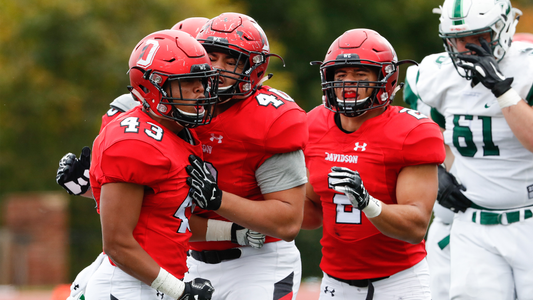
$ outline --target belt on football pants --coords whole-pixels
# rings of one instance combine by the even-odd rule
[[[478,211],[474,212],[472,216],[472,221],[479,224],[484,225],[495,225],[499,224],[506,225],[522,221],[533,217],[533,212],[529,209],[520,209],[522,210],[507,212],[502,212],[498,213],[494,212]]]
[[[199,261],[209,264],[217,264],[223,261],[236,259],[241,257],[242,251],[238,248],[231,248],[233,249],[221,250],[208,250],[200,251],[190,250],[189,253],[190,256]]]
[[[362,287],[368,287],[368,291],[367,295],[366,300],[370,300],[373,299],[374,289],[372,282],[373,282],[385,279],[390,277],[390,276],[375,278],[366,279],[354,280],[348,280],[335,277],[330,275],[326,273],[328,276],[336,280],[347,284],[351,286]]]

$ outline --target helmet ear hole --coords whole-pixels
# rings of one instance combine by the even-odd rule
[[[139,86],[143,91],[146,95],[147,94],[151,91],[143,85],[139,85]]]

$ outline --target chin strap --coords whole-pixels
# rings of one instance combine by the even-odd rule
[[[257,86],[260,86],[258,87],[262,86],[263,83],[268,80],[272,78],[273,77],[273,73],[269,73],[268,75],[264,77],[258,82]]]

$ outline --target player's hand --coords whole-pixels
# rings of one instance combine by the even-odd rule
[[[184,291],[182,295],[178,300],[210,300],[215,289],[214,288],[209,280],[201,278],[196,278],[189,282],[185,282],[185,287]]]
[[[190,155],[189,158],[190,165],[185,168],[190,177],[186,181],[191,188],[189,192],[189,195],[201,209],[216,210],[220,208],[222,197],[222,192],[219,188],[214,177],[211,173],[206,164],[201,159],[194,155]]]
[[[470,207],[472,203],[461,191],[466,191],[466,188],[460,183],[457,180],[451,173],[447,172],[443,166],[439,165],[438,168],[438,181],[439,183],[437,199],[440,205],[449,209],[456,213],[460,211],[463,212],[469,207]]]
[[[83,147],[79,160],[74,154],[70,153],[66,154],[60,161],[56,176],[56,182],[68,192],[69,194],[78,195],[84,194],[90,187],[89,172],[91,157],[91,149],[88,147]]]
[[[497,62],[493,55],[489,43],[484,39],[480,38],[480,42],[481,46],[471,43],[464,45],[467,49],[472,51],[473,55],[462,54],[457,56],[461,61],[457,65],[472,73],[473,77],[483,84],[486,87],[492,91],[494,95],[498,98],[510,89],[513,81],[513,77],[506,78],[501,72]]]
[[[345,194],[348,198],[354,207],[356,207],[360,210],[362,210],[368,206],[369,202],[369,195],[358,172],[349,169],[344,167],[331,167],[332,172],[327,175],[330,179],[330,184],[335,191],[341,192]]]
[[[242,246],[250,246],[253,248],[257,249],[261,248],[264,244],[265,240],[265,235],[256,231],[251,230],[243,227],[235,223],[233,223],[231,230],[231,241],[238,244]]]

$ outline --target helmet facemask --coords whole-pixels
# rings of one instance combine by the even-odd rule
[[[494,57],[498,62],[503,59],[512,42],[512,36],[514,35],[519,18],[523,13],[519,10],[512,7],[509,0],[495,0],[491,1],[471,0],[445,0],[442,6],[434,12],[440,13],[439,35],[443,40],[444,46],[452,61],[459,75],[468,79],[472,79],[472,75],[457,65],[458,60],[457,56],[461,54],[470,54],[469,51],[459,52],[457,47],[456,39],[487,33],[491,36],[488,40]]]
[[[322,89],[326,97],[325,107],[333,111],[351,117],[356,117],[361,115],[372,109],[388,105],[392,99],[386,91],[387,83],[390,76],[396,72],[396,67],[393,63],[385,64],[379,63],[372,61],[367,61],[361,60],[348,63],[344,60],[338,60],[327,66],[324,69],[326,80],[322,82]],[[335,70],[344,67],[354,67],[361,66],[374,72],[377,76],[376,81],[367,80],[351,81],[339,80],[335,80]],[[373,88],[372,93],[363,99],[359,99],[359,94],[362,90],[369,88]],[[384,75],[384,68],[390,72]],[[340,99],[336,91],[342,96]],[[377,98],[381,98],[381,101]]]
[[[269,76],[265,76],[269,61],[269,56],[278,56],[270,53],[270,48],[267,37],[263,30],[254,19],[246,15],[238,13],[223,13],[212,19],[201,29],[196,38],[204,47],[208,53],[218,52],[227,54],[235,58],[243,67],[242,71],[236,68],[232,70],[220,70],[221,76],[238,81],[230,87],[225,86],[219,89],[219,94],[221,102],[225,102],[231,99],[240,99],[248,97],[254,93]]]
[[[475,35],[480,35],[479,39],[482,39],[481,35],[486,33],[490,33],[490,39],[486,42],[488,42],[491,48],[492,53],[496,53],[497,49],[502,49],[499,45],[499,40],[497,37],[495,38],[496,33],[490,28],[483,29],[465,33],[461,33],[441,35],[445,48],[451,59],[453,63],[455,68],[460,76],[470,80],[473,78],[471,70],[465,70],[457,65],[462,61],[457,57],[460,55],[475,55],[472,50],[459,51],[457,44],[457,39]]]
[[[216,93],[218,82],[218,73],[212,70],[201,72],[193,72],[186,74],[174,75],[170,75],[157,72],[154,72],[149,75],[149,81],[160,93],[161,97],[159,103],[156,107],[157,111],[162,117],[173,120],[185,127],[192,128],[201,125],[209,124],[213,116],[214,108],[218,98]],[[190,88],[192,82],[200,80],[204,91],[204,98],[186,98],[184,95],[184,88]],[[183,110],[186,107],[194,107],[193,112]],[[196,64],[192,69],[199,68]]]
[[[214,39],[210,37],[205,40],[198,39],[202,42],[208,53],[217,52],[227,54],[235,59],[235,66],[233,70],[217,69],[221,78],[222,77],[237,81],[230,86],[220,87],[218,89],[219,102],[222,103],[226,102],[234,96],[240,96],[244,98],[250,95],[257,87],[257,83],[252,81],[251,75],[256,68],[267,62],[265,55],[259,52],[248,51],[235,45],[228,46],[227,41],[219,39]],[[250,57],[252,57],[252,66],[250,62]],[[243,66],[241,72],[239,66]],[[258,76],[262,76],[264,74],[258,74]]]

